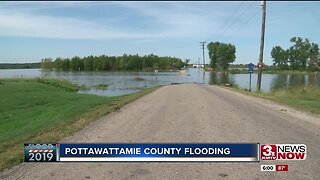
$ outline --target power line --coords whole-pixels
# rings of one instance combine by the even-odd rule
[[[256,12],[247,19],[248,20],[244,22],[239,28],[235,28],[235,31],[234,31],[227,36],[226,41],[230,40],[232,38],[232,34],[236,33],[237,32],[239,33],[248,23],[252,21],[252,19],[256,17],[260,11],[258,9]]]
[[[223,30],[224,31],[220,31],[220,33],[216,36],[224,34],[235,25],[241,22],[239,21],[234,20],[232,21],[236,21],[236,22],[228,24]],[[243,10],[240,16],[237,16],[237,19],[243,19],[243,18],[247,13],[249,9],[253,6],[253,3],[249,2],[252,4],[250,4],[246,7],[247,8]]]
[[[221,30],[222,29],[226,26],[233,17],[242,6],[244,4],[243,0],[233,11],[227,19],[214,33],[215,34],[220,34]]]

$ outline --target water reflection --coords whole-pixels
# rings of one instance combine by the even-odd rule
[[[292,87],[310,86],[320,86],[320,84],[318,76],[320,76],[315,73],[311,73],[313,74],[277,74],[275,79],[274,77],[270,88],[271,89],[287,88]]]
[[[211,72],[210,77],[209,85],[210,84],[218,84],[223,85],[228,84],[232,86],[236,86],[240,85],[236,83],[234,79],[234,75],[223,72]]]

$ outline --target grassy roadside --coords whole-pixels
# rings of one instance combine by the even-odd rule
[[[263,73],[268,74],[312,74],[317,73],[317,72],[305,70],[280,70],[274,69],[276,70],[270,69],[265,69],[264,68]]]
[[[320,114],[320,88],[318,87],[303,87],[287,89],[281,89],[275,90],[269,93],[259,92],[249,92],[243,89],[226,87],[224,86],[219,86],[221,87],[229,89],[249,95],[266,99],[274,101],[302,110],[318,114]]]
[[[0,92],[1,96],[0,103],[0,171],[13,166],[23,161],[23,143],[52,143],[57,142],[65,137],[70,136],[74,133],[80,130],[91,122],[101,117],[119,109],[124,105],[157,89],[158,87],[146,89],[138,93],[128,95],[113,97],[103,97],[99,96],[75,93],[72,85],[67,83],[66,89],[60,82],[51,81],[48,83],[39,81],[35,79],[2,79],[0,85]]]
[[[264,69],[263,72],[265,74],[312,74],[316,73],[316,72],[304,70],[285,70],[269,69]],[[248,74],[248,70],[247,69],[241,70],[235,69],[230,70],[226,71],[231,74]],[[256,70],[254,70],[253,74],[257,74],[259,72]]]

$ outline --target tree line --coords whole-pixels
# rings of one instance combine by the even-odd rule
[[[40,68],[40,63],[0,63],[0,69],[31,69]]]
[[[319,48],[318,44],[315,43],[306,38],[304,39],[300,37],[294,37],[290,39],[290,42],[294,44],[287,49],[284,49],[280,46],[274,46],[271,52],[271,56],[273,59],[273,65],[282,70],[290,70],[288,69],[297,70],[308,70],[315,71],[319,69],[320,69],[320,63]]]
[[[166,56],[162,57],[152,54],[143,56],[135,55],[129,55],[125,54],[121,56],[109,56],[105,55],[95,56],[87,56],[82,58],[77,56],[70,58],[63,58],[59,57],[54,60],[52,58],[48,58],[42,59],[41,64],[41,68],[44,70],[68,71],[114,71],[129,70],[142,71],[163,70],[175,69],[174,70],[180,69],[186,65],[186,62],[184,62],[179,58]]]
[[[306,70],[315,71],[320,70],[320,61],[319,44],[312,42],[306,38],[304,39],[300,37],[294,37],[289,40],[294,44],[287,49],[284,49],[280,46],[274,46],[271,52],[271,56],[273,59],[273,66],[279,69],[284,70],[290,70],[288,69],[297,70]],[[230,43],[216,42],[211,42],[207,45],[210,61],[210,67],[216,70],[228,70],[229,64],[234,62],[236,57],[235,52],[236,54],[236,47]]]

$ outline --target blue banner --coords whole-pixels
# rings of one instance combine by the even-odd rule
[[[66,160],[74,160],[81,161],[81,158],[86,159],[87,162],[91,158],[115,158],[115,162],[120,158],[124,158],[130,161],[130,158],[134,158],[138,161],[140,160],[135,158],[143,158],[143,160],[155,158],[155,161],[162,160],[158,158],[169,158],[170,162],[172,158],[204,158],[207,160],[211,160],[207,158],[219,158],[214,161],[218,161],[220,157],[223,161],[226,158],[242,158],[242,160],[246,161],[244,158],[250,159],[248,161],[259,161],[258,155],[259,145],[257,144],[150,144],[140,143],[138,144],[59,144],[60,159],[69,158]]]

